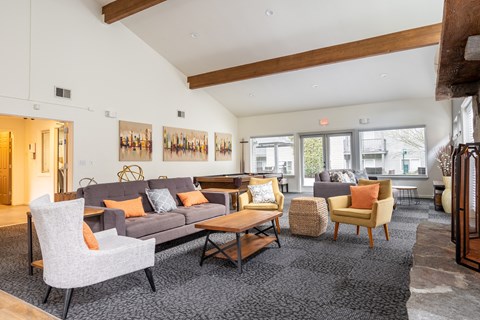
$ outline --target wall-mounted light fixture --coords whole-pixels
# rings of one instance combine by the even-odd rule
[[[326,126],[330,123],[329,122],[328,118],[323,118],[319,120],[320,127],[321,126]]]

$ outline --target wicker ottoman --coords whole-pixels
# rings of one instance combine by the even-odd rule
[[[289,219],[290,229],[292,234],[317,237],[325,232],[328,224],[328,211],[326,202],[324,198],[314,197],[301,197],[292,199],[289,211]]]

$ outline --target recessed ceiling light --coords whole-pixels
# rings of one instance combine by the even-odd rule
[[[274,13],[272,10],[268,9],[265,11],[265,15],[268,16],[272,16]]]
[[[312,88],[317,88],[320,86],[318,84],[314,84],[313,83]]]
[[[379,76],[382,78],[385,78],[389,75],[386,73],[381,73]]]
[[[199,34],[194,32],[193,31],[190,35],[191,38],[195,39],[199,37]]]

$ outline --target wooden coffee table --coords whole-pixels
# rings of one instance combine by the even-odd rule
[[[278,246],[281,247],[278,235],[275,226],[275,219],[281,215],[281,212],[275,211],[249,210],[244,210],[205,221],[195,224],[196,228],[207,230],[207,234],[200,262],[201,267],[205,259],[212,257],[216,257],[226,259],[232,262],[237,268],[239,273],[242,273],[242,260],[250,256],[266,246],[273,242],[277,242]],[[236,234],[236,239],[219,246],[210,239],[210,235],[212,231],[232,232]],[[272,225],[264,229],[260,229],[257,227],[269,221]],[[265,233],[268,229],[273,229],[274,237]],[[209,242],[214,248],[207,251],[207,246]],[[256,230],[256,233],[249,233],[250,229]],[[246,233],[242,236],[241,237],[241,233]]]

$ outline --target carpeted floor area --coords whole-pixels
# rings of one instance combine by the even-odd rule
[[[374,231],[375,248],[369,249],[366,229],[361,229],[360,236],[355,236],[355,226],[340,225],[338,241],[333,242],[333,225],[331,221],[326,233],[317,238],[292,236],[288,228],[288,207],[292,198],[308,194],[288,193],[286,197],[285,213],[281,220],[282,232],[280,236],[282,248],[272,245],[249,259],[244,265],[244,272],[240,276],[232,265],[220,259],[208,259],[201,268],[199,262],[204,236],[198,235],[162,246],[156,254],[156,266],[153,270],[158,292],[152,293],[143,271],[85,288],[75,289],[68,319],[267,319],[408,319],[406,305],[409,295],[409,273],[411,265],[411,251],[415,241],[417,224],[425,220],[449,224],[449,215],[434,210],[432,200],[421,200],[419,204],[398,207],[389,226],[391,240],[386,242],[382,227]],[[42,280],[41,271],[36,270],[33,276],[28,276],[27,265],[26,224],[0,228],[0,288],[57,316],[61,315],[63,304],[63,293],[54,289],[47,304],[40,304],[46,287]],[[214,240],[225,242],[232,239],[232,234],[214,234]],[[38,259],[40,253],[37,243],[35,252]]]

